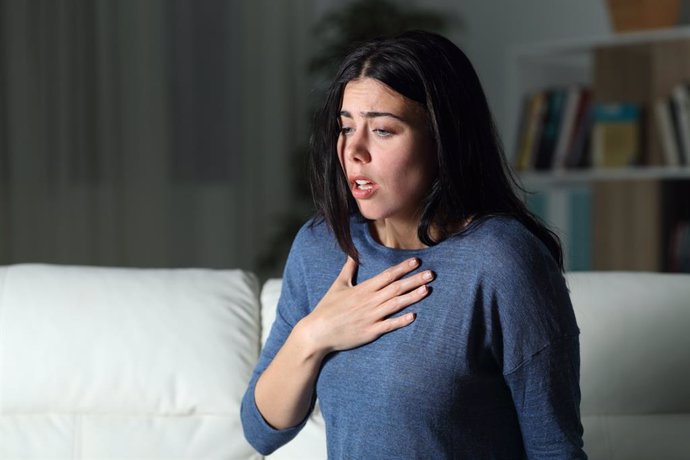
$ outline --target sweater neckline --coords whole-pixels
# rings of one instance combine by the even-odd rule
[[[359,231],[363,234],[364,240],[370,248],[378,252],[384,252],[393,255],[403,255],[409,257],[427,255],[436,251],[448,241],[454,237],[454,235],[444,240],[433,246],[429,246],[424,248],[413,249],[397,248],[392,248],[384,245],[376,240],[371,233],[369,222],[365,220],[358,220],[355,225],[359,226]]]

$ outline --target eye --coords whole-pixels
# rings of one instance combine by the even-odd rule
[[[343,126],[340,131],[341,133],[341,134],[346,136],[352,133],[353,132],[353,128],[345,126]]]
[[[393,133],[385,129],[379,128],[378,129],[374,129],[373,131],[378,137],[382,137],[383,138],[392,136]]]

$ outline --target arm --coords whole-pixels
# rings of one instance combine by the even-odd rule
[[[512,396],[528,459],[581,459],[587,457],[582,449],[582,426],[580,421],[579,354],[579,330],[563,275],[548,251],[534,236],[519,228],[512,232],[503,234],[495,243],[494,256],[489,258],[485,276],[490,286],[488,301],[491,305],[494,352]]]
[[[583,429],[580,422],[579,353],[578,335],[566,337],[545,347],[516,369],[505,375],[505,380],[511,392],[517,413],[528,459],[586,459],[582,441]]]
[[[409,324],[415,319],[412,314],[390,317],[394,313],[420,300],[429,292],[425,286],[431,279],[423,277],[427,272],[401,279],[405,275],[418,267],[418,261],[414,259],[403,262],[356,286],[351,285],[356,265],[349,257],[340,274],[326,294],[313,311],[297,321],[293,328],[285,318],[286,314],[279,309],[276,321],[243,401],[242,416],[246,437],[257,450],[266,455],[294,437],[303,425],[313,405],[315,383],[323,360],[330,352],[349,349],[371,342],[383,334]],[[297,285],[286,269],[287,292],[295,291]],[[281,295],[281,308],[295,302],[295,294],[287,293],[285,301]],[[306,295],[300,293],[301,301],[306,303]]]

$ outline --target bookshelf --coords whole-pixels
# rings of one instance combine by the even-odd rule
[[[633,102],[643,109],[640,165],[621,168],[606,168],[566,169],[520,172],[520,181],[531,193],[525,197],[529,206],[555,228],[564,241],[568,269],[609,270],[678,271],[678,254],[683,244],[690,247],[690,235],[679,237],[678,228],[690,220],[690,166],[667,166],[662,152],[661,139],[651,109],[656,98],[668,96],[675,85],[685,82],[690,83],[690,27],[673,28],[516,46],[510,50],[507,73],[507,141],[509,159],[514,162],[517,157],[521,115],[524,95],[534,91],[576,84],[591,87],[593,101],[598,103]],[[690,257],[689,247],[681,257]]]

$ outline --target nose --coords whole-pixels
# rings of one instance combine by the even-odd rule
[[[362,129],[359,129],[344,139],[344,156],[349,161],[357,163],[368,163],[371,159],[368,146],[366,130]]]

